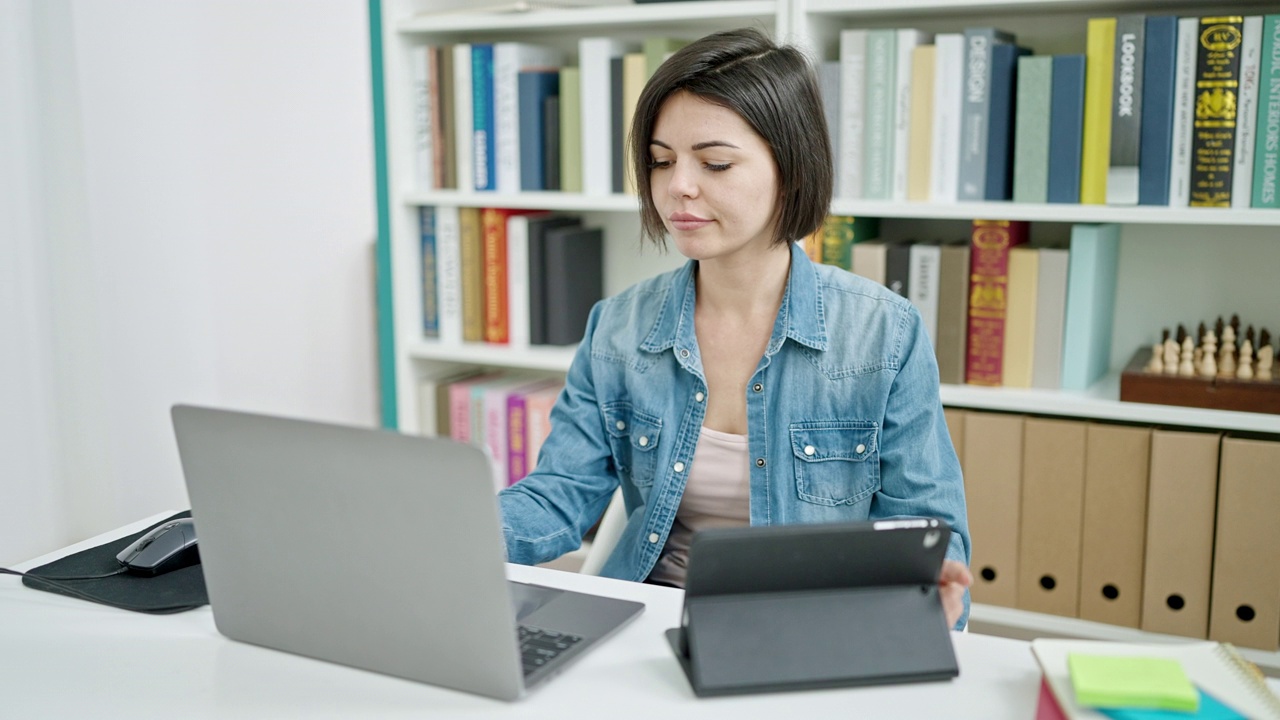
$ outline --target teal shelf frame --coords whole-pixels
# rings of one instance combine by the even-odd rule
[[[398,429],[398,405],[396,381],[396,370],[390,236],[390,211],[382,32],[382,0],[368,0],[371,70],[377,220],[376,273],[378,358],[381,423],[385,429]]]

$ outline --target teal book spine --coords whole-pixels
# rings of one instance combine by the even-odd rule
[[[897,30],[871,30],[867,35],[866,56],[866,130],[863,163],[863,198],[875,200],[888,200],[892,198],[892,170],[894,162],[894,139],[896,82],[896,56]]]
[[[434,338],[439,337],[439,282],[437,263],[437,247],[435,209],[429,206],[419,207],[421,265],[422,271],[422,330],[425,337]]]
[[[1267,15],[1263,23],[1258,110],[1256,133],[1252,208],[1280,208],[1280,197],[1277,193],[1277,169],[1280,162],[1280,15]]]
[[[1114,224],[1077,224],[1072,228],[1070,245],[1066,311],[1063,336],[1062,389],[1084,391],[1105,375],[1109,368],[1119,253],[1120,227]]]
[[[1050,116],[1053,58],[1049,56],[1026,56],[1018,59],[1014,144],[1013,201],[1026,203],[1047,203]]]

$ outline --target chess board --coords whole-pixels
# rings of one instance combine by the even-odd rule
[[[1121,374],[1120,401],[1261,413],[1280,414],[1280,374],[1268,381],[1246,380],[1219,377],[1211,378],[1181,376],[1148,372],[1146,368],[1151,358],[1152,348],[1146,347],[1137,351]]]

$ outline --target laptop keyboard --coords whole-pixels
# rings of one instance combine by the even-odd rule
[[[527,676],[544,666],[566,651],[582,641],[583,637],[564,633],[544,630],[528,626],[520,625],[518,631],[522,657],[523,674]]]

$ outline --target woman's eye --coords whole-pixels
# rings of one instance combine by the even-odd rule
[[[651,170],[668,168],[672,165],[671,161],[653,159],[648,164],[648,168]]]
[[[721,172],[729,169],[732,165],[731,163],[719,164],[705,163],[704,167],[710,171],[717,172]]]

